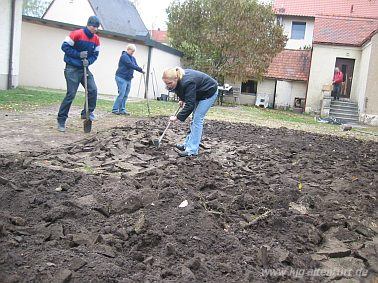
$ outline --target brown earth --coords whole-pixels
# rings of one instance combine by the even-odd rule
[[[0,141],[2,145],[0,156],[0,282],[278,282],[376,282],[378,269],[377,202],[378,143],[308,133],[284,128],[272,129],[247,124],[210,121],[206,122],[203,146],[198,157],[179,159],[172,145],[186,134],[184,128],[177,124],[171,128],[159,149],[151,145],[151,139],[159,135],[164,128],[167,119],[150,119],[139,120],[100,113],[92,134],[83,135],[81,120],[71,119],[67,133],[61,134],[55,130],[54,109],[44,109],[37,121],[35,115],[26,113],[8,120],[0,126]],[[1,112],[8,117],[17,114]],[[180,207],[185,200],[189,205]],[[78,108],[72,111],[78,115]]]

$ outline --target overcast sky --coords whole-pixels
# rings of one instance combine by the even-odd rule
[[[172,0],[134,0],[133,2],[135,3],[144,22],[149,30],[152,29],[157,29],[159,28],[165,31],[166,27],[165,22],[167,21],[166,10]],[[259,0],[259,2],[268,3],[272,2],[272,0]]]

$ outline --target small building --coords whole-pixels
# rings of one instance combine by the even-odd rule
[[[148,31],[140,17],[134,5],[128,0],[103,1],[99,0],[53,0],[41,19],[27,16],[23,16],[22,29],[20,72],[20,85],[59,89],[65,89],[66,85],[63,72],[64,68],[63,53],[61,46],[66,36],[73,30],[85,26],[89,16],[94,15],[98,16],[101,22],[98,33],[100,37],[100,53],[96,62],[90,68],[94,75],[99,93],[117,96],[117,88],[114,77],[121,53],[129,43],[135,44],[137,49],[134,55],[137,59],[138,65],[147,71],[148,93],[148,98],[156,98],[162,93],[166,93],[164,84],[161,79],[163,70],[169,67],[180,65],[182,53],[175,49],[151,39]],[[131,90],[130,97],[144,98],[145,85],[142,74],[135,72]]]

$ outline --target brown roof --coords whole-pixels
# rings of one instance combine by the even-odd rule
[[[167,31],[163,31],[159,29],[160,30],[150,30],[151,38],[156,41],[163,43],[168,43]]]
[[[313,43],[322,43],[340,45],[357,46],[361,46],[364,42],[374,31],[378,29],[378,19],[351,18],[331,17],[316,17],[315,20]]]
[[[355,17],[378,18],[378,1],[374,0],[275,0],[273,7],[276,14],[283,15],[306,16],[313,17],[317,15],[344,16],[351,17]]]
[[[310,70],[311,50],[292,50],[286,49],[277,55],[272,61],[264,77],[277,79],[290,80],[307,81],[309,74]]]

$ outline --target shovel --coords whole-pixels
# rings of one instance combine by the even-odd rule
[[[158,148],[159,148],[162,140],[172,121],[170,119],[165,129],[159,139],[157,139],[153,140],[153,145],[157,147]],[[180,106],[175,113],[174,116],[176,116],[180,109]]]
[[[88,104],[88,99],[87,80],[87,67],[84,66],[84,81],[85,99],[85,107],[86,111],[85,115],[85,119],[83,123],[84,127],[84,133],[90,133],[92,128],[92,121],[90,120],[90,116]]]

